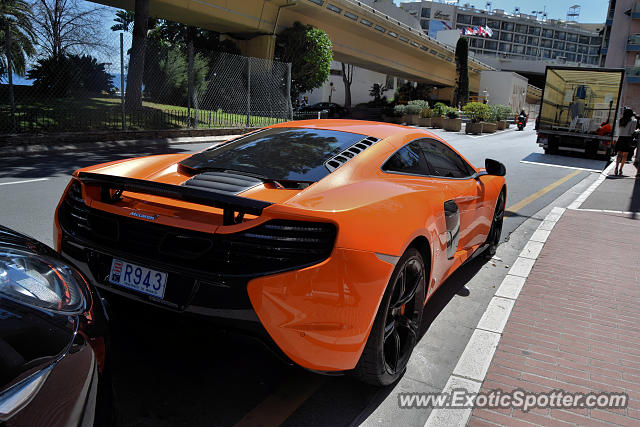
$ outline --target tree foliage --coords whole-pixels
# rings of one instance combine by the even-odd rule
[[[8,63],[7,53],[9,41],[7,36],[10,35],[12,70],[16,75],[24,76],[25,72],[27,59],[36,53],[34,45],[36,38],[33,28],[31,6],[24,0],[0,0],[0,77],[7,73]]]
[[[98,94],[104,91],[113,92],[112,76],[107,73],[103,63],[98,63],[96,59],[87,55],[62,55],[38,60],[36,65],[27,72],[28,79],[34,79],[34,88],[53,97],[64,97],[73,93],[88,94]]]
[[[32,3],[34,30],[38,39],[38,44],[46,57],[55,57],[70,54],[85,54],[89,52],[101,51],[108,53],[109,48],[104,39],[103,28],[106,8],[99,6],[91,6],[80,0],[36,0]]]
[[[469,87],[468,64],[468,53],[469,49],[468,40],[466,37],[460,37],[456,45],[455,55],[457,76],[456,86],[454,96],[454,104],[456,105],[459,103],[463,105],[467,103],[469,98]]]
[[[145,95],[151,98],[154,102],[178,105],[186,105],[188,89],[188,59],[180,45],[168,46],[162,46],[161,42],[154,38],[150,38],[147,44],[147,51],[143,79]],[[209,67],[207,58],[198,53],[194,55],[194,92],[198,93],[206,87],[206,79]]]
[[[112,31],[118,31],[129,32],[129,26],[134,22],[135,16],[133,11],[120,10],[116,12],[116,18],[114,18],[115,23],[111,28]]]
[[[330,66],[333,57],[331,40],[324,31],[308,25],[304,25],[296,21],[293,26],[286,29],[277,36],[274,59],[283,62],[288,62],[292,63],[291,80],[291,99],[297,99],[300,94],[319,87],[329,78]]]

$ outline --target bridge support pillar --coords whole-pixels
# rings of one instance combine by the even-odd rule
[[[234,42],[240,49],[243,56],[255,57],[264,59],[273,60],[274,56],[276,35],[259,35],[250,39],[244,40],[232,39]]]

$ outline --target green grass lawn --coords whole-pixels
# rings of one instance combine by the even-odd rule
[[[31,98],[17,90],[16,95],[16,121],[18,132],[67,131],[122,129],[121,101],[119,97],[106,95],[97,97],[80,97],[57,99],[36,99],[25,102],[20,101]],[[188,107],[154,103],[143,100],[143,108],[138,111],[125,113],[127,129],[138,130],[173,129],[189,127],[196,112],[192,109],[190,119]],[[197,110],[197,127],[202,128],[231,127],[259,127],[283,121],[285,119],[250,115],[248,123],[246,114],[239,114],[215,110]],[[4,90],[0,90],[0,133],[9,132],[11,128],[11,116]]]

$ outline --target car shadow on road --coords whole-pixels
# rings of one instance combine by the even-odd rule
[[[289,412],[282,425],[299,426],[347,426],[360,424],[376,410],[389,395],[399,390],[398,383],[381,388],[364,384],[348,376],[324,377],[284,363],[258,341],[225,330],[199,318],[181,315],[127,301],[117,297],[107,296],[111,303],[112,321],[112,363],[116,398],[124,425],[146,426],[195,425],[229,426],[235,424],[273,395],[296,395],[297,390],[282,390],[289,383],[320,383],[319,387],[302,403]],[[465,286],[485,264],[483,257],[477,257],[458,269],[431,297],[424,312],[419,337],[422,338],[434,321],[455,295],[469,294]],[[271,413],[255,414],[259,419],[269,420]],[[277,411],[287,407],[286,401]]]
[[[36,178],[49,177],[55,175],[69,175],[77,169],[101,163],[149,155],[177,153],[185,153],[191,151],[183,147],[161,143],[156,145],[131,146],[103,149],[92,151],[76,151],[32,154],[16,157],[7,158],[3,161],[5,166],[0,173],[0,178],[10,176],[14,178]]]

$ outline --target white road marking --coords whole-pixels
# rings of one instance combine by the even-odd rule
[[[601,170],[597,169],[578,167],[552,164],[539,162],[535,162],[523,160],[521,160],[520,163],[546,166],[562,168],[571,169],[581,170],[593,172],[601,172]]]
[[[49,179],[50,178],[37,178],[39,179],[34,179],[18,181],[8,182],[0,183],[0,186],[7,185],[18,184],[34,182],[45,181]]]
[[[443,392],[449,392],[453,389],[464,389],[471,393],[477,393],[484,380],[500,340],[503,331],[513,307],[537,257],[544,243],[532,238],[522,251],[492,299],[475,329],[457,364],[449,378]],[[425,427],[445,425],[462,427],[466,425],[471,415],[472,409],[434,408],[426,422]],[[566,209],[555,206],[540,224],[534,235],[539,232],[548,233],[559,220]]]

